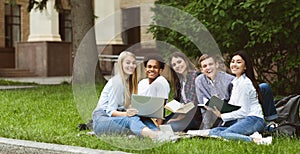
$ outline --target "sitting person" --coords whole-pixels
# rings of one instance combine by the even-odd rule
[[[254,142],[258,144],[271,144],[272,138],[270,137],[264,138],[251,135],[264,129],[264,121],[262,109],[260,104],[264,102],[258,85],[255,79],[253,67],[253,63],[250,57],[243,51],[239,51],[234,53],[230,64],[230,68],[233,74],[237,75],[232,81],[233,86],[231,95],[228,103],[234,105],[242,107],[237,110],[231,112],[225,113],[221,113],[215,106],[214,108],[206,107],[208,110],[213,112],[217,117],[221,118],[224,122],[234,120],[236,120],[236,122],[228,127],[218,127],[214,128],[209,131],[209,136],[218,136],[226,139],[235,140],[241,140],[250,142]]]
[[[154,139],[159,138],[163,135],[154,124],[148,126],[144,124],[136,114],[139,112],[135,109],[130,108],[131,101],[130,103],[131,94],[137,93],[137,87],[136,64],[136,58],[134,54],[130,52],[124,51],[118,56],[118,74],[111,78],[107,83],[103,89],[97,106],[93,112],[92,116],[93,122],[93,128],[96,135],[99,136],[103,134],[134,134],[139,136],[148,137]]]
[[[144,63],[145,71],[147,78],[141,80],[138,84],[138,94],[140,95],[149,96],[160,97],[165,98],[165,104],[168,100],[170,89],[170,87],[168,82],[165,77],[161,76],[160,74],[161,74],[163,70],[165,65],[164,60],[160,55],[149,55],[145,57]],[[157,119],[156,123],[159,125],[163,124],[163,119]],[[149,122],[149,118],[143,118],[144,122]]]
[[[212,96],[216,96],[223,100],[229,100],[231,92],[231,86],[232,86],[231,82],[235,77],[219,69],[219,63],[216,61],[214,56],[206,54],[204,54],[199,58],[198,62],[200,66],[200,69],[203,74],[200,74],[195,80],[196,91],[198,99],[199,104],[205,104]],[[275,120],[278,117],[271,88],[267,83],[262,83],[258,85],[261,91],[264,103],[262,105],[265,120],[268,122]],[[206,112],[203,108],[202,113],[203,120],[201,127],[203,129],[208,129],[219,125],[220,124],[217,120],[216,116],[210,112]],[[230,125],[236,121],[231,121],[224,124],[226,125]]]
[[[186,114],[180,113],[173,113],[166,117],[165,122],[166,124],[170,124],[173,130],[176,131],[180,131],[178,132],[185,131],[195,129],[199,129],[201,122],[202,118],[201,115],[200,108],[196,107],[198,106],[198,100],[196,96],[195,87],[195,79],[199,74],[199,73],[195,68],[193,64],[190,61],[185,55],[184,53],[180,52],[175,52],[170,55],[169,61],[169,65],[171,68],[171,72],[174,79],[175,91],[175,100],[176,100],[184,104],[191,102],[193,102],[195,106],[195,107]]]
[[[198,62],[200,66],[200,69],[202,73],[195,79],[195,82],[196,92],[199,104],[200,104],[204,105],[212,96],[216,96],[221,99],[224,100],[228,100],[230,95],[228,89],[229,86],[234,76],[231,75],[225,72],[219,70],[219,64],[212,55],[204,54],[199,58]],[[208,112],[204,109],[202,109],[202,115],[203,121],[202,119],[201,129],[208,129],[213,127],[213,125],[217,119],[217,118],[213,113],[209,112]]]

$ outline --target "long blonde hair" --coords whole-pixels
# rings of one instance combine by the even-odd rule
[[[137,73],[136,68],[132,75],[129,75],[128,79],[125,78],[125,73],[122,66],[123,62],[126,57],[130,56],[136,59],[136,55],[128,51],[124,51],[122,52],[121,52],[118,58],[118,64],[117,62],[118,68],[118,73],[121,77],[122,82],[124,87],[124,94],[125,98],[124,107],[127,108],[130,106],[131,102],[131,94],[137,94],[138,89],[137,82]]]

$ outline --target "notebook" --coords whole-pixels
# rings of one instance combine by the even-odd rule
[[[131,101],[131,107],[134,108],[138,110],[138,114],[139,116],[155,118],[159,118],[163,119],[164,117],[164,106],[165,98],[158,97],[146,96],[134,94],[132,94]]]
[[[215,105],[216,107],[221,113],[225,113],[234,111],[240,109],[240,106],[237,106],[229,104],[228,103],[227,101],[222,100],[215,96],[212,96],[210,100],[209,98],[209,100],[205,105],[210,107],[213,108],[214,108]]]

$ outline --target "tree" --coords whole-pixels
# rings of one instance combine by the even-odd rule
[[[214,37],[224,55],[230,54],[238,50],[245,50],[249,52],[255,61],[255,68],[260,82],[267,82],[272,84],[275,94],[285,95],[295,93],[300,93],[300,55],[299,51],[300,37],[298,33],[300,29],[300,3],[295,0],[286,1],[282,0],[268,0],[264,1],[248,0],[220,0],[216,1],[196,0],[191,1],[181,0],[176,1],[170,0],[159,0],[155,3],[176,7],[192,15],[205,25]],[[175,31],[154,25],[150,29],[156,39],[165,41],[176,46],[188,55],[194,57],[201,55],[201,51],[199,51],[191,41],[181,34]],[[166,17],[158,17],[162,14],[156,14],[154,19],[158,23]],[[198,25],[186,25],[194,31],[199,31]],[[180,19],[177,24],[183,24]]]

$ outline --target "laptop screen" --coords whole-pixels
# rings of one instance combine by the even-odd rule
[[[134,94],[132,94],[131,101],[131,107],[134,108],[138,110],[138,115],[141,116],[155,118],[164,118],[164,104],[165,98],[158,97],[146,96]]]

